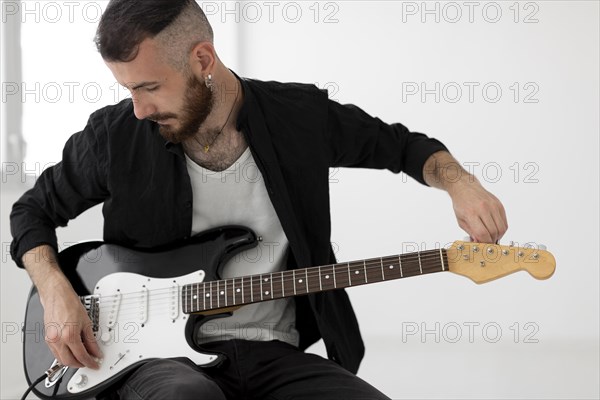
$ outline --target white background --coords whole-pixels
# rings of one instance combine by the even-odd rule
[[[310,82],[329,89],[331,97],[343,103],[353,103],[388,122],[397,122],[442,140],[459,160],[470,165],[483,184],[504,202],[510,227],[504,241],[545,243],[557,258],[557,271],[549,281],[536,281],[524,272],[481,286],[449,273],[349,289],[368,349],[359,375],[393,398],[599,398],[599,381],[598,155],[599,143],[599,6],[597,1],[475,2],[472,9],[463,2],[343,2],[227,3],[228,14],[221,2],[203,2],[216,31],[216,48],[224,63],[243,76],[267,80]],[[37,172],[60,159],[61,146],[71,133],[82,129],[90,112],[126,95],[113,87],[114,80],[95,51],[92,40],[96,25],[95,6],[70,8],[57,2],[62,18],[41,2],[28,1],[23,30],[23,83],[30,92],[24,96],[24,136],[28,143],[26,160],[14,175],[3,168],[1,223],[2,241],[1,300],[2,342],[1,399],[19,398],[26,386],[21,370],[21,338],[11,331],[21,323],[29,282],[25,272],[18,270],[8,256],[10,206],[32,181],[23,184],[25,171]],[[405,176],[379,171],[333,170],[331,180],[333,237],[339,261],[438,247],[464,237],[455,220],[450,199],[443,192],[420,185]],[[101,214],[98,206],[58,233],[61,244],[101,237]],[[311,350],[323,354],[321,344]],[[100,86],[101,98],[93,91]]]

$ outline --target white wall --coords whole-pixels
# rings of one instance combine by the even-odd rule
[[[460,160],[474,166],[477,177],[506,205],[510,228],[505,241],[545,243],[557,258],[557,271],[549,281],[536,281],[524,272],[481,286],[448,273],[351,289],[350,293],[365,336],[367,354],[359,374],[393,398],[598,398],[599,392],[598,153],[599,67],[598,2],[567,2],[475,2],[471,21],[465,3],[348,1],[280,3],[274,7],[262,2],[239,4],[239,25],[218,3],[204,2],[216,27],[224,20],[228,30],[216,43],[223,60],[241,75],[261,79],[310,82],[329,88],[339,102],[351,102],[389,122],[397,121],[442,140]],[[456,223],[449,198],[442,192],[420,186],[404,176],[378,171],[333,170],[331,183],[333,238],[341,261],[434,247],[464,237]],[[2,398],[17,398],[25,388],[20,370],[20,338],[4,331],[22,318],[22,306],[28,285],[26,275],[6,260],[6,245],[10,240],[7,217],[11,203],[23,189],[19,186],[10,190],[2,181],[2,265]],[[97,209],[58,234],[63,242],[100,237],[100,214]],[[60,62],[50,59],[45,64],[59,64],[66,72],[80,64],[78,54],[63,53]],[[410,94],[410,88],[434,89],[439,81],[439,103],[433,95]],[[65,110],[47,125],[59,126],[72,115]],[[94,81],[94,72],[82,73],[81,82]],[[71,39],[67,37],[46,46],[63,47]],[[423,8],[440,11],[439,23],[433,14],[423,14]],[[462,88],[462,96],[456,103],[456,87]],[[493,98],[498,87],[503,91],[495,103]],[[493,24],[498,7],[503,15]],[[463,17],[452,23],[458,9]],[[462,336],[453,343],[459,326]],[[239,42],[239,54],[231,50]],[[471,100],[468,85],[475,88]]]

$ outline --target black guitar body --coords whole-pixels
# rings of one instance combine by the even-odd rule
[[[93,293],[98,281],[110,274],[124,272],[139,274],[152,278],[172,278],[186,275],[202,269],[205,273],[204,281],[211,281],[221,279],[220,272],[225,263],[235,254],[258,245],[256,235],[250,229],[240,226],[227,226],[206,231],[177,246],[148,250],[133,249],[101,242],[88,242],[71,246],[59,254],[60,265],[76,291],[82,297]],[[54,358],[45,341],[43,311],[36,288],[32,287],[28,299],[23,332],[23,354],[25,375],[29,385],[43,374],[53,364]],[[68,389],[67,384],[78,368],[68,368],[62,377],[49,387],[43,381],[34,388],[34,393],[41,398],[74,399],[93,398],[124,377],[147,359],[134,364],[97,386],[84,393],[73,394]],[[189,346],[198,352],[207,354],[195,343],[192,333],[206,320],[226,315],[221,314],[212,316],[190,315],[185,326],[185,337]],[[223,355],[217,355],[216,359],[207,366],[215,366],[223,362]]]

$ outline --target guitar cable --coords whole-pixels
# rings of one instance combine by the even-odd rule
[[[44,374],[35,380],[28,388],[25,392],[21,399],[22,400],[26,400],[27,395],[33,390],[33,388],[47,378],[51,378],[59,371],[63,368],[62,364],[59,363],[46,370]]]

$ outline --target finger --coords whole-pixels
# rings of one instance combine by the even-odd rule
[[[71,351],[68,346],[65,345],[61,347],[61,348],[57,353],[60,359],[61,364],[65,366],[80,368],[84,366],[83,364],[78,361]]]
[[[497,225],[499,226],[500,230],[500,235],[499,239],[507,232],[508,228],[508,224],[505,210],[502,204],[499,201],[498,207],[496,211]]]
[[[84,366],[90,368],[98,369],[98,364],[88,352],[84,345],[82,341],[75,341],[70,344],[69,349],[72,353],[76,360]]]
[[[87,325],[83,332],[83,342],[84,346],[89,354],[95,357],[100,358],[103,356],[98,345],[92,329],[91,325]]]
[[[487,243],[491,242],[490,229],[486,226],[491,220],[491,224],[495,227],[489,216],[486,217],[478,216],[472,219],[473,222],[470,225],[471,229],[469,233],[475,240],[477,242],[483,243]]]

